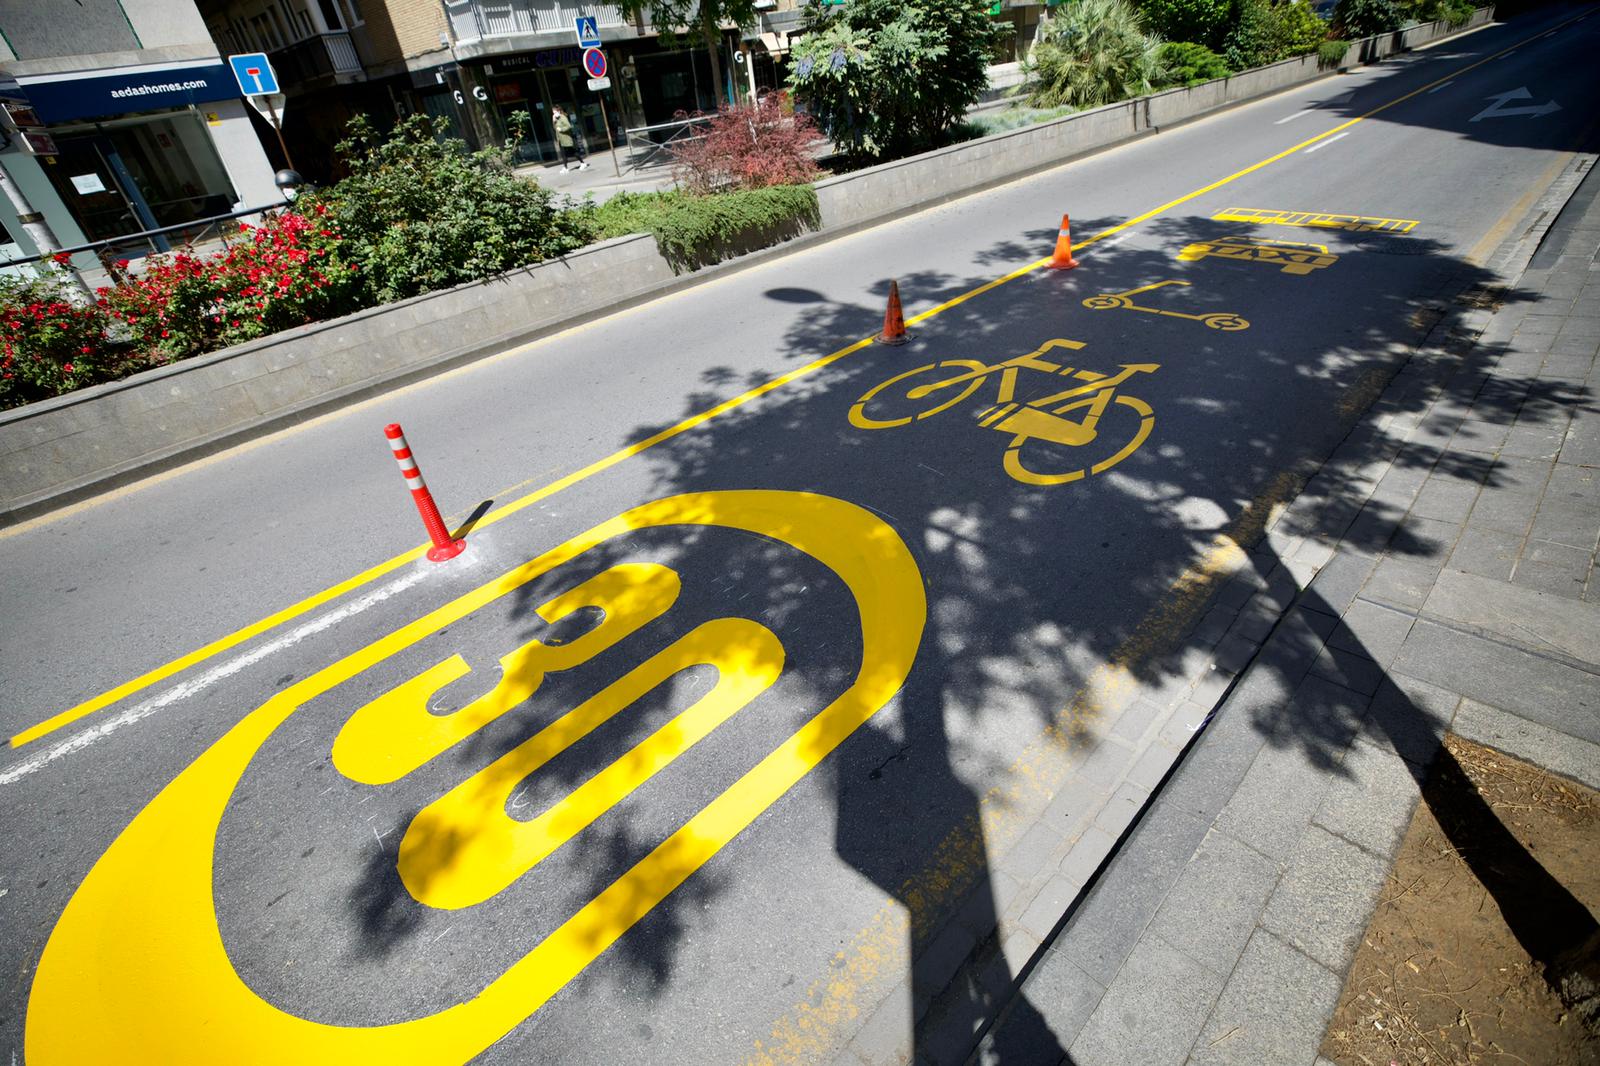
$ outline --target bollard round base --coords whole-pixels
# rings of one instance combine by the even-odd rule
[[[442,562],[455,557],[465,550],[466,546],[465,540],[457,540],[448,545],[431,547],[426,554],[429,560],[436,562]]]
[[[1069,258],[1064,261],[1057,261],[1053,260],[1047,265],[1049,269],[1056,269],[1060,270],[1077,268],[1080,264],[1075,258]]]
[[[873,339],[877,343],[892,346],[899,346],[910,342],[912,337],[909,331],[903,331],[898,334],[881,333]]]

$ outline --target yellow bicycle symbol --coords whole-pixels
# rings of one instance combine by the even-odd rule
[[[1224,331],[1237,331],[1249,328],[1250,322],[1235,313],[1217,312],[1202,314],[1192,314],[1138,305],[1133,302],[1132,297],[1171,285],[1188,287],[1191,283],[1184,280],[1171,279],[1118,293],[1096,295],[1083,300],[1083,306],[1093,310],[1106,310],[1120,308],[1163,316],[1202,322],[1207,327]]]
[[[1040,357],[1055,348],[1081,350],[1084,342],[1054,338],[1032,352],[990,366],[976,360],[954,359],[918,367],[885,380],[864,393],[849,410],[849,423],[861,430],[887,430],[932,417],[958,405],[980,389],[992,374],[1000,374],[995,402],[977,415],[980,425],[1012,437],[1003,457],[1003,468],[1016,481],[1036,485],[1064,484],[1106,471],[1136,451],[1147,439],[1154,425],[1153,409],[1142,400],[1116,390],[1134,374],[1158,371],[1159,364],[1124,364],[1113,376],[1063,365]],[[1042,472],[1024,462],[1023,448],[1031,440],[1074,448],[1086,446],[1099,438],[1099,421],[1113,402],[1131,408],[1141,419],[1131,439],[1106,460],[1060,472]],[[1025,402],[1015,400],[1017,380],[1022,368],[1075,379],[1086,383]],[[936,378],[901,389],[902,384],[932,373]]]

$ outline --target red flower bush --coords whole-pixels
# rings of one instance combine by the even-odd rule
[[[812,121],[804,114],[786,114],[779,96],[771,94],[758,103],[724,107],[708,121],[703,135],[675,147],[673,154],[678,182],[691,193],[702,194],[733,189],[749,189],[809,183],[819,174],[811,150],[820,138]]]
[[[270,217],[261,227],[240,224],[239,239],[228,250],[203,258],[182,253],[169,257],[153,257],[142,274],[116,286],[99,290],[102,306],[125,327],[134,345],[160,363],[239,343],[353,310],[357,300],[353,265],[343,262],[338,253],[341,234],[320,208],[310,216],[287,211]]]
[[[126,354],[105,345],[105,312],[92,303],[74,302],[72,292],[54,272],[25,282],[0,277],[0,409],[44,399],[126,372]]]
[[[26,282],[0,280],[0,409],[48,398],[86,385],[344,313],[362,305],[355,266],[340,257],[340,230],[320,205],[309,215],[283,211],[257,226],[241,224],[238,237],[228,249],[203,257],[184,252],[146,259],[141,272],[97,291],[97,300],[86,303],[54,272]]]

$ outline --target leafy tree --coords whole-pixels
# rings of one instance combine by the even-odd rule
[[[1270,0],[1237,0],[1232,27],[1224,43],[1223,56],[1233,70],[1244,70],[1268,64],[1282,58],[1276,31],[1276,21]]]
[[[713,96],[719,105],[724,99],[724,82],[722,62],[722,22],[732,22],[742,29],[748,29],[756,25],[759,17],[754,0],[619,0],[620,9],[628,16],[645,15],[656,27],[668,31],[661,36],[669,42],[676,37],[697,34],[709,55],[713,81],[716,87]],[[727,95],[727,102],[735,102],[732,95]]]
[[[1446,21],[1452,26],[1462,25],[1469,19],[1475,8],[1474,0],[1400,0],[1397,6],[1403,18],[1423,23],[1435,21]]]
[[[1168,42],[1161,46],[1159,57],[1163,71],[1162,82],[1167,85],[1192,86],[1229,75],[1231,71],[1224,59],[1203,45],[1190,42]]]
[[[1400,28],[1403,18],[1398,8],[1389,0],[1338,0],[1333,11],[1332,22],[1340,37],[1351,39],[1391,32]]]
[[[1328,36],[1328,24],[1303,0],[1236,0],[1233,28],[1226,39],[1223,56],[1234,70],[1243,70],[1314,52]]]
[[[1274,9],[1276,20],[1276,38],[1284,58],[1308,54],[1317,51],[1320,45],[1328,37],[1328,23],[1314,11],[1306,0],[1288,0],[1277,4]]]
[[[1214,51],[1222,48],[1232,20],[1233,0],[1141,0],[1138,6],[1144,27],[1150,32],[1172,42],[1194,42]]]
[[[1065,104],[1077,107],[1093,107],[1148,93],[1161,78],[1160,37],[1145,35],[1137,10],[1124,0],[1078,0],[1045,24],[1027,63],[1029,100],[1034,106],[1047,107]]]
[[[840,7],[813,10],[813,22],[792,50],[789,83],[798,101],[817,118],[825,131],[847,152],[888,158],[903,155],[940,143],[952,125],[976,102],[987,84],[987,69],[992,50],[1008,29],[991,21],[984,0],[848,0]]]

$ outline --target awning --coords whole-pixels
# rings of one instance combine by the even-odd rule
[[[164,64],[123,68],[109,72],[16,78],[21,90],[42,121],[47,124],[212,102],[242,96],[230,68],[222,62],[197,65]]]

